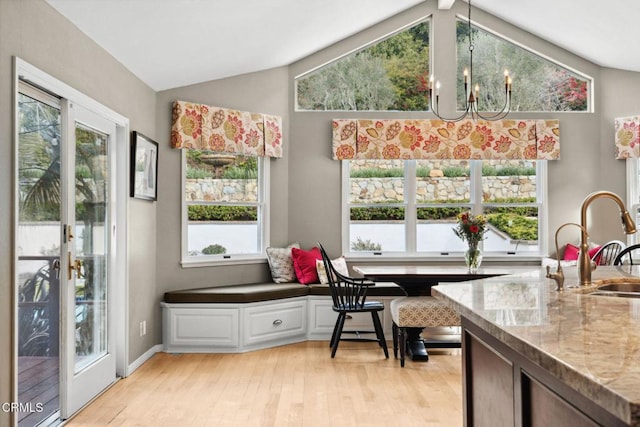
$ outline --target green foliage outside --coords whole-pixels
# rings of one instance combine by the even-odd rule
[[[422,207],[417,209],[417,220],[456,220],[457,215],[468,210],[468,208],[462,207],[440,207],[436,208]]]
[[[509,235],[511,239],[518,240],[538,240],[538,219],[536,218],[525,217],[512,213],[493,213],[487,215],[488,222],[499,230]]]
[[[423,111],[428,109],[429,39],[429,22],[422,22],[407,30],[394,35],[357,53],[342,58],[309,75],[297,79],[298,108],[310,110],[374,110]]]
[[[223,171],[222,178],[227,179],[257,179],[258,175],[257,158],[253,157],[246,157],[235,164],[235,165],[228,167]]]
[[[360,207],[350,209],[350,219],[353,221],[385,221],[404,220],[404,208],[398,207]]]
[[[501,109],[505,101],[504,69],[508,70],[513,80],[511,111],[586,111],[588,106],[588,82],[570,71],[523,48],[509,42],[491,33],[472,26],[473,49],[473,84],[479,84],[478,109],[484,111],[497,111]],[[458,65],[457,91],[458,109],[462,110],[466,97],[464,93],[463,72],[464,68],[469,68],[469,33],[468,22],[458,21],[456,26]]]
[[[351,243],[351,249],[354,251],[379,251],[383,249],[379,243],[375,243],[368,239],[363,241],[361,237],[357,237],[356,241]]]
[[[249,206],[208,205],[190,205],[188,208],[188,221],[257,221],[257,208]]]
[[[202,254],[209,255],[213,255],[224,254],[228,251],[227,250],[224,246],[217,244],[212,244],[202,249]]]
[[[350,172],[350,178],[396,178],[404,176],[404,169],[402,168],[380,169],[382,168],[368,168],[354,169],[352,168]]]
[[[516,166],[506,166],[501,168],[497,168],[490,164],[483,164],[482,169],[482,176],[536,176],[536,171],[535,167]],[[351,178],[396,178],[404,176],[404,170],[401,168],[383,169],[377,168],[369,168],[355,169],[351,168],[350,175]],[[469,177],[469,169],[461,166],[449,166],[442,169],[444,177],[452,178],[455,177]],[[424,178],[429,176],[431,169],[427,167],[417,167],[415,176]]]
[[[188,150],[186,155],[187,159],[187,164],[186,179],[214,179],[218,178],[227,179],[257,179],[258,175],[258,171],[257,158],[252,156],[242,156],[238,155],[233,163],[219,167],[215,167],[207,163],[202,159],[202,155],[213,153],[209,151]]]
[[[186,179],[212,179],[215,177],[214,173],[206,169],[197,168],[195,167],[187,166],[186,175]]]
[[[536,206],[503,206],[488,208],[485,213],[488,221],[492,226],[510,236],[511,239],[520,240],[538,240],[538,211]],[[350,208],[350,221],[391,221],[404,219],[404,207],[373,206],[372,207]],[[455,221],[458,214],[467,211],[467,207],[456,206],[454,207],[419,207],[416,214],[418,220],[431,221],[439,221],[446,220]],[[509,204],[520,203],[532,203],[536,201],[532,198],[523,198],[517,199],[512,198],[508,199],[497,199],[492,202]],[[448,203],[442,200],[434,203]]]
[[[298,108],[305,110],[398,111],[429,111],[428,91],[429,69],[429,22],[426,21],[357,52],[338,59],[317,71],[296,79]],[[502,108],[505,98],[504,70],[508,69],[513,80],[511,111],[586,111],[588,107],[588,80],[540,56],[481,29],[472,26],[474,51],[472,83],[480,85],[478,104],[480,111],[496,111]],[[457,89],[458,108],[462,109],[466,97],[464,93],[463,68],[469,68],[468,22],[458,21],[456,26],[457,38],[457,52],[450,53],[458,56]]]
[[[536,176],[536,168],[533,166],[529,167],[523,166],[505,166],[498,168],[492,165],[487,163],[483,163],[482,168],[482,175],[485,176]]]
[[[503,206],[499,207],[493,207],[486,209],[485,214],[502,213],[530,217],[537,217],[538,215],[537,207],[531,206]],[[531,197],[529,198],[497,198],[491,202],[499,204],[535,203],[535,198]]]

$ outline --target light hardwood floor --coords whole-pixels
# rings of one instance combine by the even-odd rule
[[[68,422],[65,426],[337,426],[462,426],[461,357],[457,349],[452,353],[430,354],[429,362],[407,362],[403,369],[393,357],[391,345],[388,361],[376,343],[341,343],[335,358],[331,360],[328,342],[310,341],[297,344],[240,354],[157,354],[127,378],[118,382]]]

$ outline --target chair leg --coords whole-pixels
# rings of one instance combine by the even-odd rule
[[[397,359],[398,355],[398,327],[395,322],[392,322],[392,326],[393,344],[393,348],[394,358]]]
[[[336,339],[337,335],[338,326],[340,322],[339,323],[340,316],[343,314],[339,314],[339,315],[334,326],[334,328],[332,334],[331,339],[329,343],[329,347],[332,348]]]
[[[388,360],[389,356],[386,341],[380,320],[377,312],[373,311],[371,313],[374,326],[379,344],[382,348],[386,357]]]
[[[337,322],[335,331],[334,332],[335,336],[333,339],[333,343],[332,347],[331,358],[334,358],[336,352],[339,344],[342,331],[346,318],[346,313],[342,312],[339,315]]]
[[[404,327],[400,328],[398,328],[399,331],[398,336],[399,334],[400,344],[399,342],[400,348],[400,361],[401,367],[404,367],[405,363],[406,341],[407,335],[406,331]]]

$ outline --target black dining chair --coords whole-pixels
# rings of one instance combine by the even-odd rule
[[[319,245],[328,280],[333,303],[333,310],[339,314],[335,324],[330,342],[331,352],[331,357],[334,358],[340,341],[378,342],[379,346],[383,349],[386,358],[389,357],[386,341],[378,313],[384,310],[384,304],[377,301],[366,301],[368,288],[376,284],[366,279],[347,277],[336,270],[322,245]],[[367,313],[371,313],[374,331],[342,331],[347,317],[355,313]],[[343,333],[356,334],[357,338],[342,337]],[[371,334],[375,332],[376,338],[362,337],[362,334]]]
[[[592,259],[597,265],[614,265],[615,260],[618,255],[626,246],[624,242],[617,240],[613,240],[608,242],[601,246],[593,256]]]
[[[635,244],[627,247],[620,252],[617,256],[614,261],[614,265],[640,265],[640,244]]]

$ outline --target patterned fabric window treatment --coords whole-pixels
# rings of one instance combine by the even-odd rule
[[[234,110],[181,101],[176,101],[173,106],[171,140],[172,148],[205,150],[217,152],[250,156],[272,157],[281,158],[283,153],[282,142],[282,119],[278,116]]]
[[[373,120],[349,119],[333,119],[333,158],[339,160],[364,159],[512,159],[551,160],[560,159],[560,143],[559,120],[503,120],[499,121],[465,120],[457,122],[444,122],[440,120],[419,119]]]
[[[640,157],[640,116],[631,116],[629,117],[615,118],[615,135],[616,159],[636,158]]]

